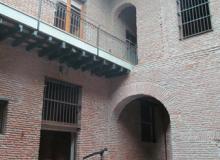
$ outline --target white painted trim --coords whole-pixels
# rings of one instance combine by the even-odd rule
[[[75,7],[81,10],[82,8],[82,4],[79,3],[73,0],[72,0],[71,4]]]
[[[121,59],[114,56],[102,50],[99,50],[99,56],[107,60],[109,60],[109,61],[114,63],[127,69],[132,70],[134,66],[131,64],[123,60],[121,60]]]
[[[80,10],[82,9],[82,4],[79,3],[73,0],[71,0],[71,5],[72,5]],[[66,4],[67,2],[67,0],[59,0],[57,1],[62,2]]]
[[[0,12],[1,14],[11,18],[12,19],[26,25],[31,27],[35,29],[37,29],[37,23],[38,25],[37,19],[27,15],[19,11],[4,4],[0,3]]]

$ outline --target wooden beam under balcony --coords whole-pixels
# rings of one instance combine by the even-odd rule
[[[17,38],[12,42],[12,46],[15,47],[25,42],[34,37],[36,38],[37,37],[37,33],[39,32],[35,31],[25,31],[24,32],[23,27],[21,28],[19,32],[23,32],[23,34],[21,34],[21,36]]]
[[[42,49],[44,44],[52,42],[52,38],[53,39],[51,36],[47,37],[48,36],[42,36],[42,38],[38,39],[34,42],[29,43],[26,47],[26,50],[29,51],[33,50],[35,48],[41,48]]]
[[[63,54],[66,54],[64,53],[69,52],[70,48],[68,48],[67,49],[66,44],[67,43],[63,42],[61,43],[57,46],[54,48],[57,48],[52,51],[50,53],[50,50],[47,54],[48,59],[51,60],[57,59],[59,57]]]
[[[69,63],[70,65],[72,61],[77,59],[80,55],[79,51],[73,48],[72,48],[68,51],[70,52],[65,52],[64,54],[60,55],[60,58],[59,56],[58,60],[61,64],[65,63],[69,68]]]
[[[130,72],[125,69],[121,67],[120,69],[113,71],[110,72],[106,74],[105,75],[106,78],[111,78],[119,76],[128,74]]]
[[[106,64],[108,65],[103,65],[102,68],[97,68],[92,70],[91,72],[95,74],[98,74],[100,76],[104,76],[105,74],[105,73],[114,71],[118,69],[118,66],[116,64],[108,63]]]
[[[91,61],[82,65],[81,67],[82,71],[90,70],[95,67],[100,67],[102,62],[102,61],[99,57],[95,56],[93,56]]]
[[[6,23],[2,20],[0,24],[0,32],[1,36],[0,37],[0,41],[2,41],[9,37],[10,37],[16,33],[20,30],[19,25],[14,25],[16,26],[12,25]]]
[[[91,62],[92,61],[93,61],[94,56],[93,56],[89,54],[83,56],[81,56],[79,60],[78,58],[78,61],[71,66],[75,69],[79,69],[84,65]]]
[[[39,57],[43,57],[48,55],[52,52],[53,54],[56,50],[61,48],[61,42],[53,40],[49,41],[47,44],[46,42],[46,47],[42,47],[41,50],[40,49],[38,53]]]

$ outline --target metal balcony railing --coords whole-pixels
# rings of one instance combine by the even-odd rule
[[[0,2],[5,4],[30,16],[36,18],[40,22],[48,23],[47,24],[62,30],[81,40],[110,54],[125,61],[134,65],[137,64],[137,46],[128,41],[120,39],[104,30],[100,25],[96,23],[91,19],[84,15],[76,8],[72,6],[68,8],[66,5],[57,0],[0,0]]]

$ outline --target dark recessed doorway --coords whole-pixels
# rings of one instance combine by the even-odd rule
[[[42,130],[41,132],[40,147],[39,156],[39,160],[70,160],[71,150],[71,133],[65,132],[46,131]]]

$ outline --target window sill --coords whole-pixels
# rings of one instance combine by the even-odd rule
[[[205,31],[195,34],[181,38],[178,39],[181,41],[182,41],[193,38],[194,37],[198,37],[204,34],[209,33],[215,31],[212,29]]]

